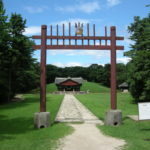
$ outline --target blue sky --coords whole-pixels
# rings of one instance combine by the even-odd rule
[[[133,43],[129,38],[129,34],[127,31],[127,26],[133,22],[133,17],[135,16],[146,17],[149,11],[149,8],[144,6],[149,4],[149,0],[4,0],[4,5],[6,9],[6,14],[10,16],[11,13],[14,12],[21,14],[23,18],[27,20],[25,35],[29,36],[36,35],[40,35],[40,26],[45,23],[48,27],[51,23],[54,27],[57,24],[61,25],[62,23],[66,24],[70,21],[73,25],[76,21],[85,24],[89,22],[92,28],[92,24],[96,24],[96,35],[104,36],[104,27],[107,26],[108,30],[112,26],[117,26],[117,35],[126,37],[124,41],[118,44],[126,46],[124,51],[117,51],[117,63],[127,63],[129,60],[129,58],[123,56],[123,52],[130,50],[130,44]],[[102,64],[110,63],[110,51],[101,51],[93,50],[95,51],[85,50],[48,50],[47,53],[47,63],[56,65],[61,67],[70,66],[88,66],[93,63]],[[34,57],[40,60],[40,51],[38,50],[34,53]]]

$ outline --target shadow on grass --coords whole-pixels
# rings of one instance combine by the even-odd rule
[[[145,128],[139,130],[143,131],[150,131],[150,128],[144,129]]]
[[[19,118],[8,119],[7,116],[2,116],[2,118],[0,114],[0,140],[12,139],[16,137],[14,136],[17,134],[22,134],[28,132],[33,131],[35,130],[33,126],[33,118],[27,118],[19,117],[21,118],[17,117]]]
[[[19,107],[24,107],[33,103],[40,103],[40,100],[39,95],[37,95],[31,94],[33,95],[25,96],[25,100],[18,101],[14,102],[6,103],[2,105],[0,105],[0,107],[1,111],[3,109],[7,110],[5,109],[13,109]]]

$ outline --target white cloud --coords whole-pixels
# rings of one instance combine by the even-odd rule
[[[90,13],[95,12],[95,11],[100,9],[100,6],[98,2],[89,2],[87,3],[86,3],[80,6],[79,9],[81,11],[85,12],[86,13]]]
[[[70,19],[57,22],[53,22],[49,24],[55,25],[54,26],[58,24],[60,26],[63,24],[65,24],[65,28],[68,28],[68,24],[71,23],[72,26],[76,25],[74,24],[79,22],[85,24],[92,22],[94,19],[88,19],[74,18],[70,18]],[[25,29],[24,35],[27,35],[40,34],[41,30],[41,26],[30,26],[26,28]],[[98,20],[98,19],[95,21],[100,21],[102,20]],[[49,30],[49,26],[47,29]],[[54,29],[55,31],[55,26]]]
[[[79,62],[70,62],[66,63],[56,62],[52,64],[55,65],[55,66],[64,68],[65,67],[70,67],[73,66],[71,67],[78,66],[88,66]]]
[[[25,30],[24,35],[28,35],[39,34],[41,31],[41,27],[39,26],[32,26],[25,28]]]
[[[58,55],[73,56],[91,56],[95,58],[93,59],[98,59],[105,58],[110,59],[110,51],[106,51],[92,50],[60,50],[62,51],[58,50],[54,50],[52,51],[48,51],[48,55],[53,55],[51,56]]]
[[[64,68],[65,67],[73,67],[77,66],[88,67],[94,63],[88,63],[74,62],[63,63],[59,62],[55,62],[51,64],[54,65],[58,67]],[[96,64],[104,66],[105,64],[98,63]]]
[[[52,23],[54,25],[58,24],[59,25],[65,24],[67,27],[69,22],[70,23],[72,24],[70,25],[74,25],[74,24],[79,22],[85,24],[92,22],[88,19],[75,18],[71,18],[71,19],[61,21]]]
[[[59,62],[55,62],[51,64],[54,65],[58,67],[62,67],[63,69],[64,65],[64,64]]]
[[[120,57],[122,58],[117,58],[117,63],[122,63],[127,64],[130,60],[131,62],[131,58],[127,57]]]
[[[110,7],[112,7],[119,4],[120,2],[120,0],[107,0],[107,5]]]
[[[134,44],[134,41],[130,40],[129,38],[125,38],[124,41],[125,43],[130,44]]]
[[[75,5],[71,5],[64,7],[57,7],[56,9],[57,11],[68,12],[73,12],[80,11],[86,13],[92,13],[96,11],[96,10],[100,10],[100,6],[98,2],[89,2],[85,3],[80,3]]]
[[[30,6],[26,6],[25,8],[24,6],[24,10],[28,12],[29,13],[33,13],[31,14],[37,13],[41,13],[48,8],[46,7],[48,6],[35,7]]]

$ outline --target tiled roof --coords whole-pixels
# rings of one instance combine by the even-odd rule
[[[123,83],[118,86],[119,88],[124,87],[128,88],[128,86],[129,88],[128,83],[125,82]]]
[[[69,78],[64,78],[56,77],[55,80],[55,84],[59,84],[65,81],[70,80],[74,81],[80,84],[84,83],[83,82],[83,78],[82,77],[78,77],[77,79],[77,77],[75,78],[67,77]]]

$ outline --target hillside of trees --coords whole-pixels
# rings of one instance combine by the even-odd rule
[[[55,79],[55,77],[81,77],[85,80],[89,81],[90,82],[94,82],[99,83],[105,86],[110,87],[110,64],[105,64],[107,65],[103,66],[97,64],[93,64],[88,67],[82,67],[78,66],[74,67],[68,67],[62,68],[52,65],[48,64],[46,67],[47,84],[48,83],[53,83]],[[127,70],[126,65],[119,63],[121,64],[117,64],[117,83],[118,85],[126,81],[127,79]]]

